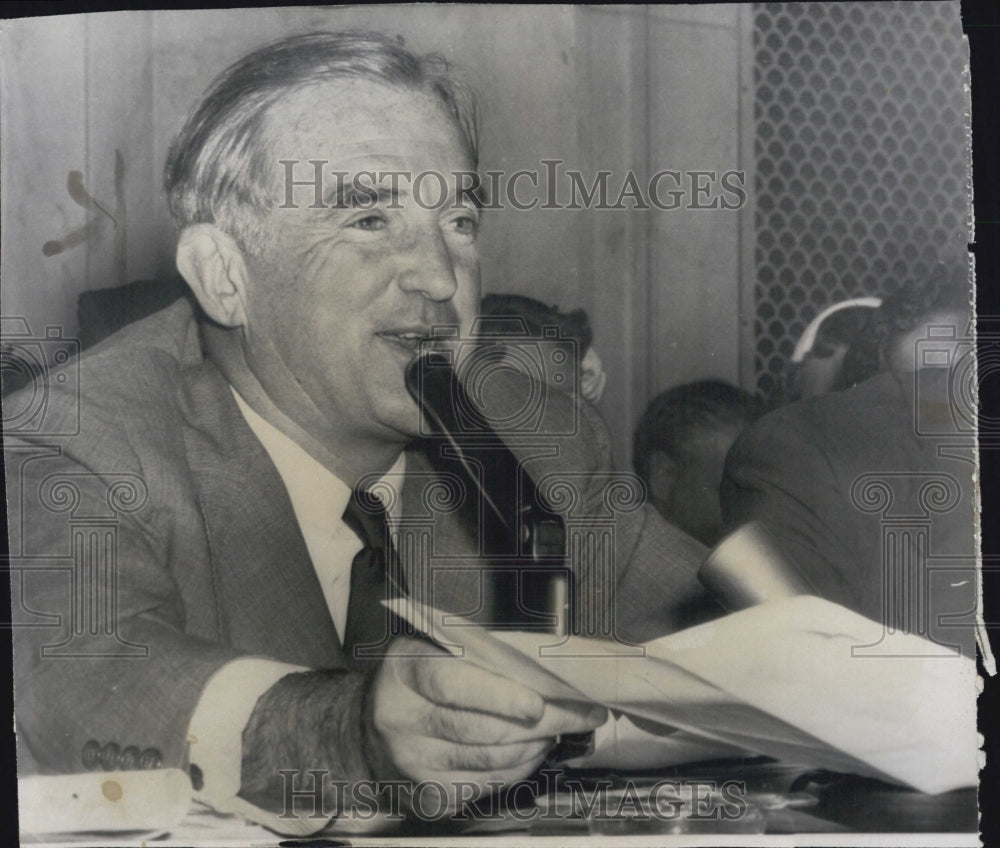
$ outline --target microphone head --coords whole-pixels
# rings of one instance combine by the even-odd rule
[[[408,391],[421,409],[430,428],[430,435],[446,436],[450,440],[461,439],[468,436],[480,436],[499,440],[478,408],[469,399],[453,368],[452,357],[438,351],[431,351],[420,355],[408,365],[405,374],[405,383]]]
[[[422,407],[423,386],[428,385],[439,391],[442,383],[449,385],[454,378],[454,371],[452,367],[450,358],[438,351],[431,350],[420,354],[407,365],[405,372],[405,385],[412,398]]]

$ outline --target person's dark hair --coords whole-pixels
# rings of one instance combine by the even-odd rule
[[[702,381],[677,386],[659,394],[649,403],[636,428],[633,440],[633,465],[637,474],[649,485],[652,453],[660,451],[677,460],[683,460],[698,437],[730,424],[743,427],[755,420],[762,412],[759,402],[749,394],[736,387],[722,381]]]
[[[934,313],[949,310],[969,313],[971,293],[966,268],[938,265],[928,277],[908,281],[883,298],[881,306],[872,312],[867,322],[846,355],[837,390],[854,385],[878,373],[881,361],[895,342],[912,331]]]
[[[480,316],[476,323],[476,334],[484,336],[523,335],[526,329],[530,337],[542,337],[546,328],[557,327],[561,336],[573,339],[577,344],[581,355],[587,351],[592,341],[592,331],[586,311],[580,308],[569,312],[560,312],[558,308],[529,297],[512,294],[488,294],[483,297],[480,306]]]
[[[871,331],[883,348],[894,340],[914,330],[924,320],[932,314],[944,310],[970,311],[970,289],[965,269],[950,269],[939,265],[930,276],[924,279],[912,281],[900,287],[884,298],[881,306],[872,317]]]
[[[286,38],[259,49],[234,63],[215,79],[191,113],[169,149],[164,170],[164,185],[171,214],[178,227],[199,223],[215,223],[234,237],[244,250],[253,249],[259,234],[259,223],[270,207],[269,189],[274,169],[264,130],[269,109],[292,92],[330,80],[361,79],[428,93],[438,98],[459,129],[474,166],[478,165],[477,117],[473,96],[451,76],[448,61],[437,55],[419,57],[407,50],[401,41],[378,33],[349,31],[313,33]]]

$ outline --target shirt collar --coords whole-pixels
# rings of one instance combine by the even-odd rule
[[[351,495],[351,487],[317,460],[291,438],[252,409],[234,388],[229,386],[243,417],[270,457],[283,481],[301,527],[329,527],[333,515],[339,520],[346,509]],[[372,493],[385,502],[385,485],[393,495],[386,507],[390,521],[397,519],[401,506],[400,495],[406,463],[405,452],[401,452],[394,464],[372,487]]]

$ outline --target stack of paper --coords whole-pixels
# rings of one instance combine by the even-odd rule
[[[757,606],[648,643],[639,652],[615,642],[539,633],[486,631],[457,616],[401,600],[392,603],[394,610],[455,655],[535,689],[546,698],[597,702],[630,716],[665,724],[701,738],[807,767],[865,775],[935,793],[976,784],[979,769],[976,724],[977,675],[973,661],[911,634],[887,634],[881,625],[829,601],[809,596],[800,596]]]

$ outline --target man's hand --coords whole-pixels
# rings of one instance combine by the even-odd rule
[[[606,710],[601,706],[546,702],[539,694],[511,680],[492,673],[443,652],[428,656],[426,644],[403,638],[394,640],[375,678],[369,704],[371,729],[396,769],[410,780],[435,780],[451,791],[459,780],[486,789],[488,781],[513,782],[529,774],[540,765],[558,735],[590,731],[605,722]]]

